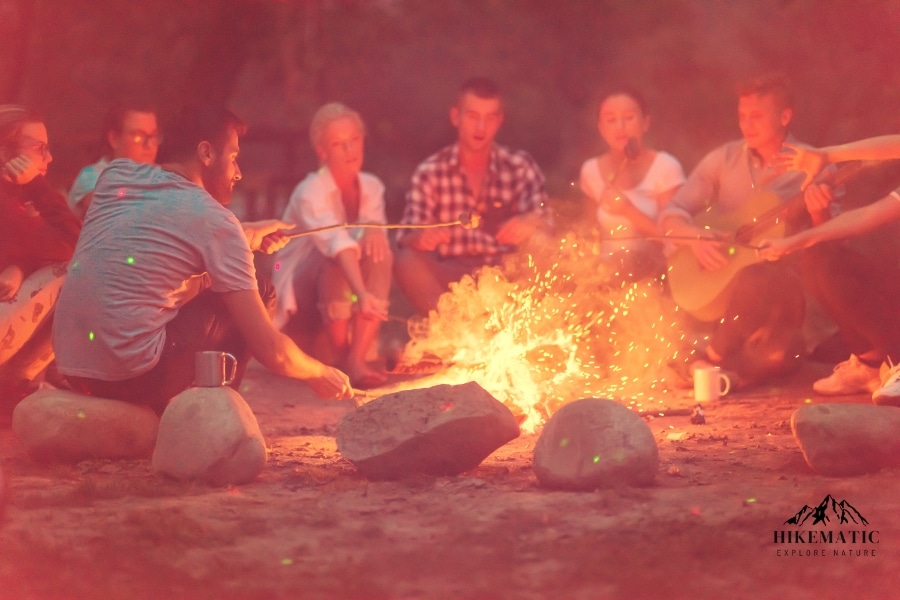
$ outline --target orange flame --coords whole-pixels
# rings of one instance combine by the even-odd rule
[[[610,284],[620,278],[600,258],[601,244],[567,235],[555,250],[525,251],[502,267],[486,267],[452,285],[428,319],[410,324],[411,339],[404,352],[404,362],[414,363],[431,354],[449,367],[435,378],[444,383],[461,383],[474,380],[523,418],[522,431],[535,432],[562,403],[588,396],[612,397],[625,401],[635,410],[650,410],[670,392],[663,377],[667,362],[678,360],[683,336],[675,306],[666,295],[662,283],[655,280]]]

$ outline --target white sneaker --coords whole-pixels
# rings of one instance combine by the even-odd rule
[[[900,407],[900,364],[895,365],[889,362],[889,367],[883,375],[881,381],[881,386],[872,394],[873,402],[877,405],[884,405]]]
[[[881,386],[881,381],[878,368],[863,364],[856,355],[851,354],[849,359],[836,365],[831,376],[814,381],[813,390],[819,394],[833,396],[866,393],[872,393]]]

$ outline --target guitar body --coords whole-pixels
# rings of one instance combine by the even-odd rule
[[[754,249],[728,243],[740,228],[755,222],[758,216],[772,210],[777,210],[782,201],[774,193],[758,192],[736,210],[720,211],[718,206],[712,206],[694,218],[694,225],[725,234],[722,250],[730,260],[723,268],[711,271],[701,267],[689,245],[681,245],[668,258],[667,278],[674,301],[681,308],[702,321],[714,321],[722,318],[731,295],[731,284],[738,273],[746,267],[761,261]],[[755,245],[763,239],[784,237],[786,225],[782,219],[754,233],[752,237],[740,241]]]

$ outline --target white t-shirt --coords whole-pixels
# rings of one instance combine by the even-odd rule
[[[157,364],[165,342],[165,326],[202,287],[217,292],[257,290],[252,254],[242,228],[233,213],[213,199],[202,187],[160,167],[119,159],[112,161],[99,178],[56,309],[53,330],[53,343],[59,368],[63,374],[112,381],[128,379],[147,372]]]
[[[294,275],[312,253],[316,251],[331,259],[343,250],[350,248],[359,249],[358,241],[365,230],[361,228],[342,228],[294,239],[284,248],[277,253],[273,281],[277,299],[277,308],[273,322],[277,328],[282,328],[297,309],[296,293],[293,284]],[[296,187],[291,196],[282,218],[284,222],[296,224],[295,231],[305,231],[348,222],[339,190],[328,168],[323,167],[309,174]],[[374,175],[364,172],[359,172],[360,192],[359,213],[356,223],[386,223],[383,183]]]
[[[685,182],[685,175],[679,162],[671,155],[665,152],[658,151],[643,180],[634,188],[621,190],[628,198],[635,208],[655,221],[659,213],[658,197]],[[608,213],[598,206],[596,213],[597,221],[602,231],[604,239],[614,239],[618,237],[640,236],[640,234],[626,217]],[[608,185],[601,174],[598,163],[600,158],[596,157],[588,160],[582,165],[580,179],[581,190],[594,201],[599,201]],[[647,244],[640,240],[623,240],[615,243],[604,243],[604,251],[613,252],[628,249],[635,251]]]

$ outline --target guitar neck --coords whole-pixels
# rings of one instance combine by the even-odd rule
[[[776,223],[797,217],[805,208],[804,192],[800,192],[774,208],[760,215],[751,223],[745,225],[737,230],[735,234],[735,241],[747,243],[754,238],[757,234],[766,230]],[[836,171],[830,182],[835,188],[845,184],[862,170],[865,166],[864,161],[853,161],[845,164]]]

